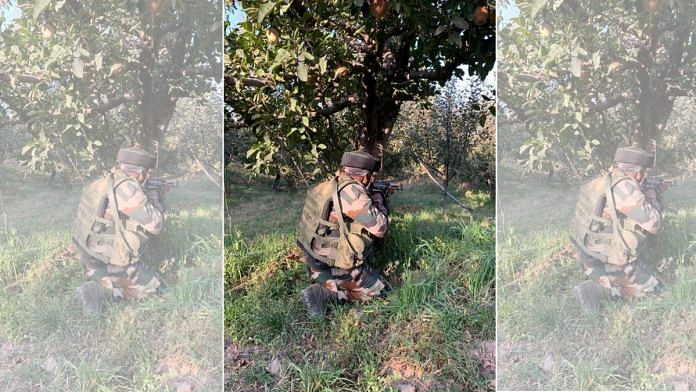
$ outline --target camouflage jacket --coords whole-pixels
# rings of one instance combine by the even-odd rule
[[[645,231],[649,233],[656,234],[661,227],[662,219],[661,211],[657,208],[657,204],[650,201],[641,188],[639,182],[631,178],[630,179],[621,181],[613,188],[613,193],[615,200],[617,211],[624,216],[632,220]],[[610,219],[611,213],[608,206],[603,212],[603,216]],[[625,176],[625,174],[615,169],[612,173],[612,176]]]
[[[155,195],[148,196],[140,184],[136,181],[125,181],[117,186],[114,192],[119,212],[136,222],[146,231],[155,235],[159,234],[164,227],[164,210],[159,202],[154,199]],[[113,211],[112,206],[108,206],[106,213],[113,217]]]

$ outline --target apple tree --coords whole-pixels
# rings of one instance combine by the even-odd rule
[[[25,162],[29,168],[40,171],[52,171],[59,164],[84,172],[98,171],[111,163],[117,149],[124,144],[138,144],[157,153],[166,133],[178,100],[183,97],[201,98],[221,76],[222,22],[221,17],[222,3],[216,0],[189,1],[173,0],[112,0],[93,2],[70,0],[16,0],[0,6],[0,53],[0,122],[23,124],[30,136],[22,151]],[[110,162],[101,162],[102,156]]]
[[[582,0],[526,0],[516,2],[520,14],[503,25],[500,32],[500,49],[501,63],[499,77],[500,100],[513,120],[524,123],[529,133],[529,139],[519,148],[525,164],[531,169],[552,171],[558,167],[572,175],[589,174],[606,167],[610,162],[615,148],[621,145],[635,144],[655,153],[661,143],[667,122],[672,114],[676,98],[694,95],[696,78],[694,63],[696,57],[695,32],[696,23],[694,2],[677,0],[616,0],[606,1]]]
[[[228,143],[235,143],[234,135],[242,128],[252,132],[256,141],[247,152],[255,171],[265,171],[286,163],[277,161],[293,157],[299,169],[305,164],[317,173],[329,162],[335,164],[340,154],[348,145],[366,149],[383,160],[389,139],[403,103],[422,100],[436,93],[436,86],[466,72],[484,78],[492,68],[495,60],[495,2],[475,0],[462,1],[388,0],[322,0],[307,2],[297,0],[238,1],[229,12],[244,12],[246,19],[229,29],[226,35],[225,80],[227,115],[226,132]]]

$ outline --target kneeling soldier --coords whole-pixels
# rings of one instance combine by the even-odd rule
[[[305,253],[305,259],[309,272],[314,283],[302,291],[302,298],[311,318],[323,317],[330,302],[340,300],[351,302],[368,299],[379,294],[385,287],[378,273],[367,264],[372,254],[374,239],[384,237],[388,228],[388,211],[386,202],[380,194],[371,195],[367,189],[378,162],[372,155],[362,151],[344,152],[341,162],[343,168],[339,175],[314,187],[308,191],[298,228],[298,244]]]
[[[144,150],[138,148],[120,149],[117,158],[117,164],[113,172],[87,186],[83,191],[72,233],[73,242],[77,245],[86,273],[90,281],[78,287],[76,295],[86,313],[100,314],[104,301],[116,298],[138,299],[154,293],[159,289],[160,282],[156,275],[142,260],[150,236],[159,234],[164,228],[164,208],[157,192],[144,190],[143,185],[147,178],[152,161],[152,156]]]
[[[579,262],[587,280],[574,288],[573,292],[585,313],[595,313],[599,311],[602,299],[617,298],[634,298],[643,296],[654,291],[659,283],[655,275],[643,258],[648,236],[657,234],[661,227],[662,217],[658,196],[654,190],[646,192],[640,187],[652,156],[640,148],[619,148],[616,152],[612,171],[582,186],[571,229],[571,239],[579,252]]]

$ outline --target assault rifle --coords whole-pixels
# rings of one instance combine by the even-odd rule
[[[379,193],[382,197],[384,201],[385,206],[387,210],[387,214],[391,214],[391,208],[389,202],[389,197],[392,192],[396,191],[403,190],[403,187],[400,183],[399,185],[386,182],[372,182],[368,188],[369,194]]]
[[[389,191],[401,191],[404,189],[402,184],[393,184],[389,182],[374,182],[370,184],[368,189],[370,193],[380,193],[384,198],[386,200],[392,192]]]
[[[649,176],[644,179],[640,187],[645,191],[646,191],[651,189],[655,191],[658,195],[661,194],[671,187],[676,186],[676,182],[671,180],[667,180],[663,177],[653,176]]]
[[[154,190],[161,195],[162,194],[172,188],[178,187],[177,183],[173,181],[170,181],[163,177],[152,177],[148,178],[144,184],[144,188],[147,190]]]
[[[676,182],[674,181],[664,179],[664,177],[652,176],[647,176],[641,184],[641,189],[645,192],[649,190],[653,190],[656,194],[657,197],[656,202],[661,206],[663,206],[663,193],[671,187],[676,186]]]

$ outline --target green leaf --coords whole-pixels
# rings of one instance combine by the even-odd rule
[[[35,0],[33,11],[33,19],[36,19],[45,8],[50,4],[51,0]]]
[[[460,34],[460,32],[450,32],[448,36],[447,41],[455,45],[459,48],[463,47],[462,46],[462,40]]]
[[[103,56],[100,51],[100,53],[95,54],[94,60],[95,62],[95,66],[96,70],[100,70],[102,68],[103,62]]]
[[[326,72],[327,68],[327,61],[326,56],[322,56],[319,60],[318,64],[320,69],[320,71],[323,75]]]
[[[583,119],[582,113],[580,112],[575,112],[574,116],[577,122],[582,123]]]
[[[84,64],[82,60],[78,58],[74,58],[73,60],[72,69],[73,74],[78,78],[83,78]]]
[[[582,63],[580,59],[576,57],[571,58],[570,66],[570,70],[574,77],[580,77],[582,73]]]
[[[533,0],[531,10],[531,18],[535,18],[537,14],[541,9],[545,7],[548,2],[548,0]]]
[[[442,33],[447,30],[448,27],[445,25],[441,25],[439,26],[438,26],[434,33],[434,36],[436,36]]]
[[[276,2],[267,2],[260,5],[257,17],[257,21],[258,23],[262,23],[265,18],[270,14],[275,6],[276,6]]]
[[[307,116],[303,116],[302,119],[302,123],[305,127],[309,127],[309,118]]]
[[[600,53],[599,51],[593,53],[592,60],[594,68],[594,69],[598,69],[599,68],[601,64]]]
[[[277,52],[276,56],[274,60],[274,63],[271,68],[275,68],[281,65],[286,62],[293,57],[291,53],[287,50],[282,48],[279,48]]]
[[[297,76],[301,81],[306,82],[307,82],[308,78],[308,69],[307,65],[303,62],[299,62],[297,68]]]
[[[452,18],[452,23],[457,27],[461,29],[466,29],[468,28],[468,24],[467,20],[459,16],[456,16]],[[436,35],[438,34],[437,32]]]

